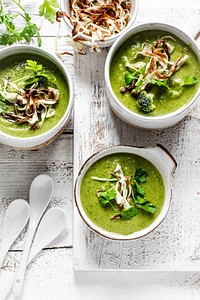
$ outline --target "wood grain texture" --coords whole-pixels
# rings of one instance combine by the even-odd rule
[[[28,267],[25,283],[25,288],[20,300],[34,299],[45,300],[59,300],[63,299],[86,300],[111,300],[113,299],[120,300],[123,296],[130,299],[150,299],[148,300],[160,299],[167,300],[172,299],[179,300],[183,299],[190,300],[198,300],[200,283],[198,275],[192,272],[187,274],[181,273],[171,273],[171,279],[164,273],[157,272],[148,274],[141,272],[136,273],[132,272],[114,272],[110,271],[94,272],[75,272],[74,274],[72,263],[73,252],[72,249],[61,249],[57,250],[50,250],[42,251],[38,257]],[[3,270],[0,275],[0,281],[3,286],[9,278],[9,273]],[[12,261],[19,261],[20,257],[20,253],[12,253]],[[162,291],[157,288],[160,285],[162,286]],[[158,294],[160,298],[156,298]],[[1,292],[2,286],[0,287]]]
[[[0,197],[0,237],[2,236],[3,220],[8,205],[15,199],[20,198],[28,200],[29,189],[32,180],[39,174],[44,173],[51,176],[55,185],[55,190],[53,198],[49,206],[58,206],[64,209],[67,215],[67,224],[65,230],[57,241],[52,244],[51,247],[68,246],[72,246],[72,179],[72,135],[63,134],[54,142],[48,146],[42,149],[34,151],[25,151],[15,150],[0,144],[0,186],[1,190]],[[23,233],[13,246],[12,250],[21,250],[23,245],[24,235]]]
[[[199,186],[199,168],[200,160],[199,141],[200,105],[196,106],[191,116],[186,117],[181,123],[167,130],[150,132],[133,128],[127,125],[114,115],[110,109],[104,93],[103,73],[106,56],[109,49],[103,49],[100,55],[88,53],[85,57],[77,55],[73,57],[66,55],[61,58],[68,70],[73,80],[75,91],[75,114],[66,128],[64,133],[53,143],[46,148],[35,151],[19,151],[0,145],[0,239],[2,235],[2,223],[6,208],[11,201],[19,196],[28,200],[28,192],[30,184],[33,178],[40,173],[45,172],[53,177],[56,187],[55,196],[50,206],[62,206],[67,214],[67,226],[60,238],[50,245],[50,249],[43,250],[28,267],[24,290],[21,300],[56,300],[60,299],[103,300],[120,299],[125,296],[131,299],[169,300],[199,300],[200,277],[198,272],[151,272],[152,269],[167,269],[171,271],[175,269],[200,269],[199,216],[200,191]],[[81,165],[87,157],[99,149],[116,144],[148,145],[159,142],[168,148],[176,158],[179,164],[175,177],[171,209],[166,220],[151,236],[136,243],[114,243],[100,237],[88,230],[79,217],[74,208],[74,237],[72,230],[72,206],[73,180],[72,175],[73,167],[75,177]],[[189,19],[200,16],[200,0],[180,1],[169,0],[165,2],[158,0],[139,0],[139,9],[136,24],[157,20],[167,22],[182,27]],[[43,42],[42,47],[49,51],[73,51],[65,45],[66,27],[62,21],[60,33],[61,37],[56,45],[55,38],[59,28],[58,24],[53,25],[38,17],[38,6],[42,1],[34,0],[30,1],[20,0],[32,17],[34,22],[41,26],[41,33]],[[0,273],[0,291],[6,280],[15,269],[21,256],[24,239],[24,232],[13,246]],[[6,7],[10,10],[16,9],[10,0],[6,0]],[[32,39],[31,45],[37,45],[36,40]],[[73,129],[74,131],[74,158],[73,155]],[[22,20],[18,18],[18,24],[22,25]],[[72,246],[72,239],[74,239],[74,250]],[[137,269],[136,273],[131,271]]]
[[[74,141],[74,170],[75,176],[81,164],[93,153],[108,146],[120,144],[139,146],[144,146],[161,143],[174,155],[178,163],[178,169],[174,178],[172,204],[167,217],[161,225],[156,230],[146,237],[132,242],[119,242],[107,240],[90,231],[84,224],[75,210],[74,219],[74,261],[75,269],[82,270],[92,269],[101,270],[165,270],[169,271],[182,270],[200,270],[200,230],[195,230],[198,226],[200,202],[199,189],[200,176],[199,171],[199,159],[200,147],[198,142],[199,130],[199,120],[192,117],[187,117],[174,127],[163,130],[152,131],[137,129],[126,124],[113,114],[109,106],[104,90],[104,65],[108,49],[102,49],[101,54],[89,53],[85,56],[75,56],[74,62],[75,66],[75,90]],[[172,9],[172,1],[165,3],[158,1],[151,1],[151,13],[149,13],[149,1],[140,1],[140,7],[136,23],[148,22],[152,20],[165,22],[181,27],[191,18],[198,18],[200,14],[200,8],[197,1],[193,1],[190,7],[184,3],[180,6],[180,2],[175,4]],[[194,110],[199,111],[199,103]]]

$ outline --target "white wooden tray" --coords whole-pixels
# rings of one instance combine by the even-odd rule
[[[84,56],[75,55],[74,59],[75,71],[75,104],[74,127],[74,179],[82,163],[93,153],[107,146],[119,144],[125,144],[137,146],[143,146],[161,143],[170,151],[177,160],[178,166],[174,179],[172,201],[171,208],[165,221],[152,233],[146,237],[132,242],[116,242],[105,239],[90,231],[83,223],[74,206],[74,270],[103,270],[172,271],[200,271],[200,142],[200,121],[197,116],[200,111],[200,102],[195,108],[192,116],[188,116],[176,126],[162,131],[147,131],[134,128],[124,123],[110,110],[109,105],[104,93],[104,85],[103,78],[105,61],[108,49],[103,49],[101,54],[89,53]],[[199,16],[198,1],[193,0],[189,3],[179,1],[175,2],[171,0],[164,4],[162,1],[152,0],[150,9],[148,0],[140,1],[139,13],[136,23],[146,22],[151,20],[167,22],[182,28],[187,19]]]

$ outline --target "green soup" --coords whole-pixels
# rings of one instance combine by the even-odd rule
[[[134,112],[147,116],[159,116],[173,112],[189,102],[190,102],[193,97],[199,88],[200,78],[200,68],[198,60],[194,53],[189,47],[176,37],[170,33],[161,31],[147,31],[144,33],[138,33],[131,37],[125,42],[122,44],[115,54],[112,60],[110,70],[110,79],[113,90],[118,99],[125,107]],[[169,86],[174,95],[172,95],[166,87],[154,85],[148,91],[154,95],[154,99],[155,109],[148,113],[143,112],[138,108],[137,97],[129,92],[123,93],[119,91],[121,87],[125,86],[125,73],[127,70],[127,62],[130,64],[134,64],[140,61],[141,57],[137,57],[136,53],[142,50],[142,47],[145,42],[154,46],[157,40],[167,35],[166,40],[174,48],[170,60],[172,61],[176,61],[182,51],[189,56],[186,62],[181,67],[181,68],[174,73],[169,80]],[[185,86],[180,89],[176,82],[183,82],[187,76],[193,77],[197,80],[195,84]]]
[[[147,160],[137,155],[124,153],[119,153],[106,156],[99,160],[91,166],[84,176],[82,180],[80,191],[81,202],[84,210],[90,220],[100,227],[108,231],[124,235],[128,235],[141,230],[150,225],[157,217],[159,215],[164,203],[165,193],[164,183],[161,175],[155,166]],[[118,219],[112,220],[113,210],[110,205],[103,207],[100,204],[97,195],[97,191],[111,188],[114,184],[111,182],[102,182],[94,180],[90,177],[97,176],[101,178],[109,178],[111,173],[115,169],[117,164],[120,165],[125,176],[133,175],[137,168],[143,168],[148,174],[148,178],[144,185],[145,193],[145,197],[151,201],[151,202],[157,209],[155,214],[151,214],[139,209],[139,213],[130,220],[126,220]]]
[[[0,130],[5,133],[13,136],[22,137],[20,138],[36,136],[48,131],[54,127],[58,123],[65,113],[68,105],[69,99],[69,88],[64,77],[62,73],[58,68],[58,67],[48,60],[38,55],[26,54],[19,54],[17,55],[13,55],[0,62],[0,85],[3,86],[5,77],[10,77],[12,80],[12,82],[16,82],[21,78],[27,77],[32,74],[32,71],[25,68],[26,62],[27,60],[31,60],[35,61],[39,64],[42,64],[42,74],[46,75],[56,83],[59,94],[59,100],[53,107],[55,110],[55,115],[49,118],[44,120],[42,127],[33,131],[27,123],[18,124],[12,123],[4,118],[0,114]],[[10,103],[8,108],[9,112],[12,105]]]

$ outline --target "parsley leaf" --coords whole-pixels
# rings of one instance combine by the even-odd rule
[[[104,191],[100,192],[102,191],[97,192],[97,195],[100,203],[102,207],[105,207],[109,203],[112,208],[114,212],[118,212],[117,211],[113,205],[111,201],[114,200],[115,200],[116,196],[116,190],[113,188],[110,189],[106,191]]]
[[[137,79],[136,74],[137,76],[138,71],[133,72],[133,73],[129,71],[126,71],[125,74],[125,81],[127,85],[130,85],[134,79]]]
[[[114,200],[116,197],[116,190],[113,188],[110,189],[106,191],[101,191],[97,193],[97,195],[99,199],[100,204],[104,207],[105,206],[107,205],[105,204],[109,204],[107,203],[111,204],[110,201]]]
[[[56,9],[59,8],[59,4],[57,0],[44,0],[43,4],[41,6],[40,4],[39,10],[39,14],[40,16],[44,16],[46,19],[52,23],[54,23],[56,19]]]
[[[148,212],[149,213],[150,213],[154,214],[156,211],[157,210],[156,207],[147,200],[139,196],[138,196],[134,198],[134,202],[137,207]]]
[[[122,220],[130,220],[138,214],[138,209],[131,206],[131,207],[127,209],[125,207],[121,212],[121,216]]]
[[[26,63],[28,64],[24,67],[27,69],[33,70],[34,72],[41,71],[42,69],[42,64],[39,64],[35,61],[31,60],[27,60]]]
[[[57,88],[57,83],[55,79],[53,77],[42,74],[42,70],[43,68],[42,64],[39,64],[35,61],[31,60],[27,60],[26,62],[27,64],[25,67],[26,69],[31,70],[35,73],[29,77],[25,80],[24,85],[25,88],[29,88],[32,84],[37,82],[43,85],[43,87],[48,88],[48,86],[50,86],[56,88]]]
[[[162,80],[153,79],[151,82],[153,85],[162,86],[170,90],[171,90],[171,89],[168,84],[168,79]]]
[[[189,86],[197,83],[197,79],[195,77],[191,76],[186,76],[184,80],[184,82],[182,86],[186,86],[185,85]]]
[[[12,33],[6,34],[8,33],[5,33],[1,35],[0,40],[0,45],[11,45],[16,42],[22,40],[22,39],[18,34]]]
[[[189,75],[187,76],[186,76],[183,82],[179,87],[178,89],[179,91],[182,87],[186,86],[190,86],[195,84],[199,81],[194,77]]]
[[[138,183],[134,178],[133,181],[135,185],[138,195],[139,194],[142,196],[144,196],[145,191],[143,187],[140,185]]]
[[[142,183],[146,182],[147,178],[148,178],[148,174],[147,173],[144,169],[140,168],[137,168],[134,175],[134,179]]]
[[[32,37],[33,37],[38,34],[38,29],[36,25],[37,24],[35,24],[29,23],[31,24],[26,24],[28,25],[24,27],[20,34],[26,42],[30,42]]]
[[[27,23],[31,21],[31,19],[30,15],[26,12],[25,12],[24,16]]]
[[[42,83],[43,87],[47,88],[48,86],[48,77],[44,75],[36,74],[37,75],[30,76],[25,82],[25,88],[29,88],[32,84],[38,82]]]
[[[156,212],[156,207],[147,200],[145,199],[144,194],[145,196],[145,192],[144,188],[137,182],[145,183],[148,177],[148,173],[141,168],[137,168],[134,175],[133,179],[133,183],[136,190],[135,195],[133,193],[133,201],[135,204],[137,208],[147,211],[148,213],[152,213],[152,214]]]
[[[39,64],[35,61],[31,60],[27,60],[26,63],[27,65],[24,67],[28,70],[31,70],[35,73],[27,79],[25,81],[25,88],[27,88],[31,85],[36,82],[38,82],[42,83],[44,87],[48,87],[48,77],[45,75],[41,74],[42,68],[43,68],[42,64]]]

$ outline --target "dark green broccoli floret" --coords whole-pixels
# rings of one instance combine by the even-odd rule
[[[141,91],[138,97],[138,106],[140,110],[146,113],[148,113],[152,111],[155,107],[154,103],[153,102],[153,96],[152,94],[148,94],[146,91],[142,91],[142,93]]]

